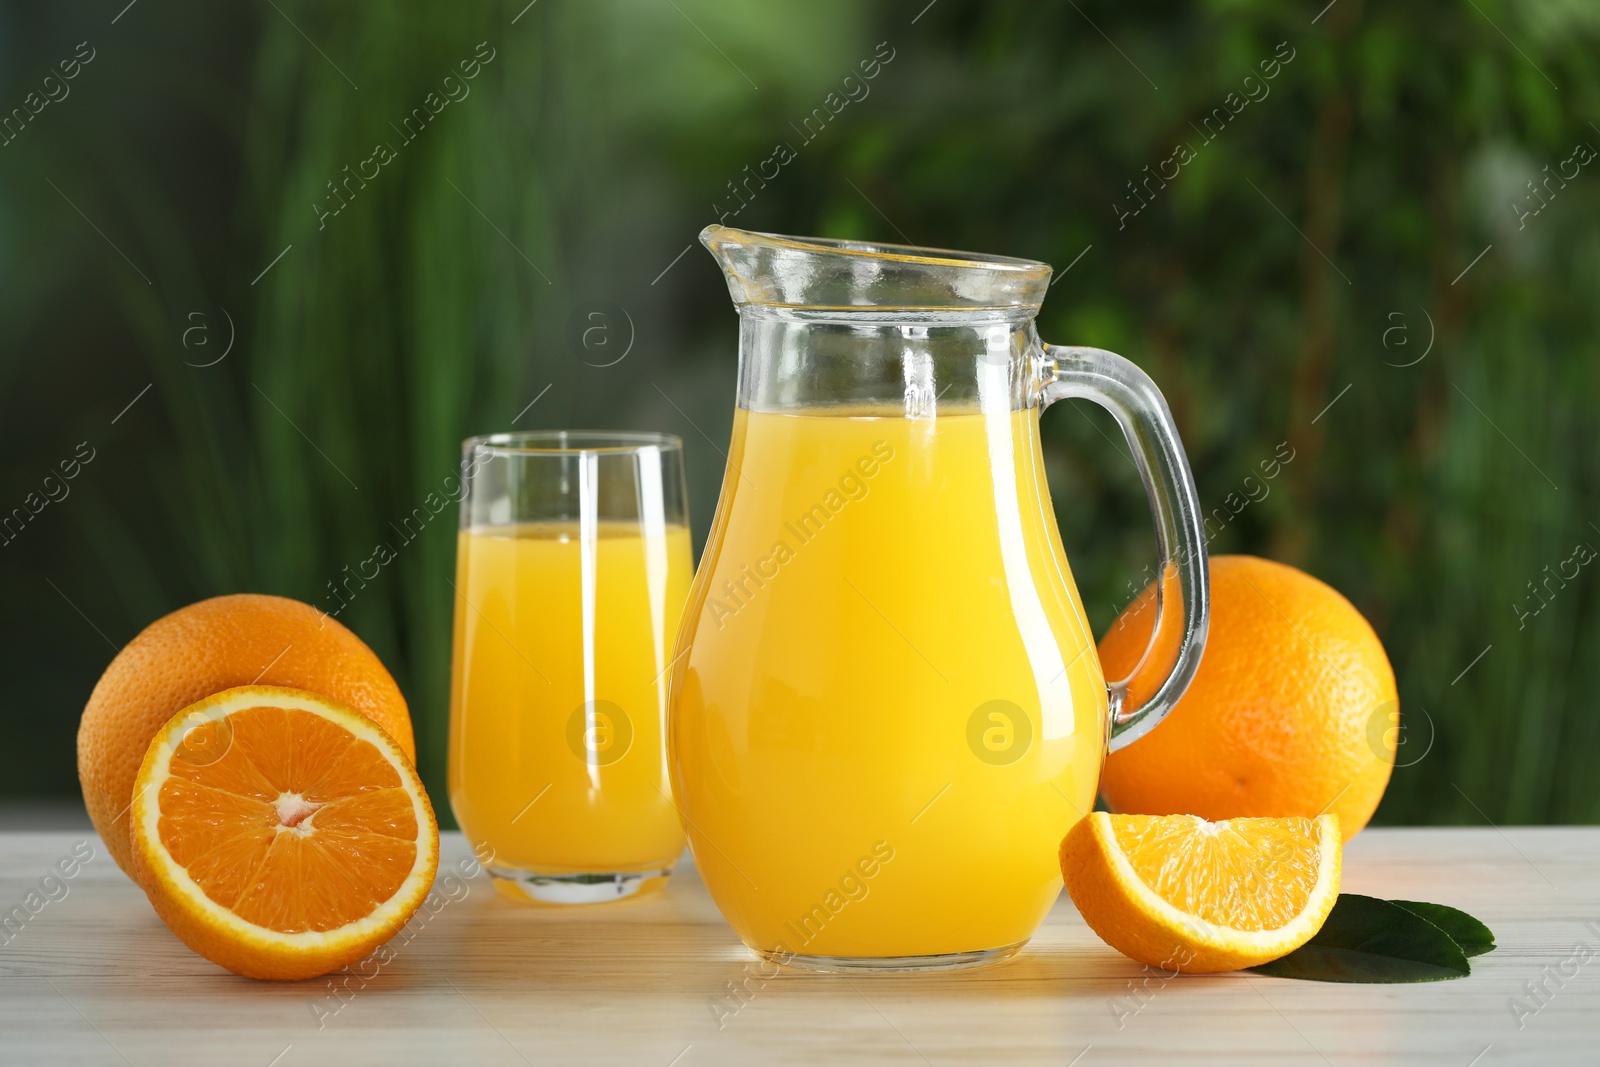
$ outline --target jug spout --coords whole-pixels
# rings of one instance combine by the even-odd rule
[[[1051,269],[1045,262],[909,246],[817,238],[797,238],[712,225],[701,231],[700,239],[722,267],[733,303],[742,309],[748,306],[841,311],[1001,311],[1035,315],[1048,289]]]

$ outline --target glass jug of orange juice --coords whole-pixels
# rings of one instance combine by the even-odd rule
[[[737,410],[720,501],[679,631],[669,735],[673,790],[707,890],[744,943],[773,962],[826,971],[921,971],[980,965],[1017,952],[1059,896],[1058,844],[1092,806],[1104,755],[1149,731],[1174,704],[1197,668],[1209,616],[1205,544],[1191,475],[1168,409],[1155,385],[1135,365],[1105,350],[1041,345],[1033,323],[1052,274],[1046,263],[956,252],[760,234],[712,225],[700,237],[722,266],[741,320]],[[1089,397],[1114,413],[1133,449],[1154,513],[1162,576],[1152,646],[1134,675],[1107,685],[1058,534],[1039,446],[1039,411],[1061,397]]]

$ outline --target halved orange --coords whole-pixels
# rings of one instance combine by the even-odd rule
[[[325,697],[297,689],[248,685],[226,690],[191,705],[174,716],[153,738],[136,780],[132,816],[134,862],[139,880],[161,918],[193,950],[235,973],[254,978],[294,979],[318,976],[361,959],[400,929],[418,909],[433,882],[438,860],[438,825],[419,777],[395,741],[369,719]]]
[[[1321,927],[1339,894],[1342,845],[1338,817],[1242,818],[1213,822],[1191,815],[1147,816],[1095,812],[1076,824],[1061,844],[1060,857],[1067,889],[1086,922],[1107,944],[1138,961],[1164,969],[1200,973],[1241,969],[1274,960],[1305,944]]]

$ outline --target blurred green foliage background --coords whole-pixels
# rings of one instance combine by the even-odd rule
[[[116,648],[161,614],[208,594],[262,590],[331,606],[326,587],[451,473],[466,434],[529,427],[664,428],[686,437],[697,542],[712,515],[733,408],[737,321],[697,230],[738,206],[729,189],[787,142],[798,156],[725,221],[751,229],[911,242],[1047,259],[1061,269],[1039,324],[1047,340],[1110,347],[1140,362],[1163,386],[1186,440],[1217,552],[1255,552],[1298,564],[1342,590],[1373,621],[1395,663],[1409,730],[1378,822],[1593,821],[1600,817],[1600,608],[1595,567],[1570,576],[1577,545],[1598,546],[1600,169],[1574,148],[1600,149],[1600,9],[1586,0],[1164,3],[1135,8],[1104,2],[610,0],[440,4],[105,2],[0,7],[0,112],[12,115],[0,152],[0,511],[23,505],[83,442],[94,458],[0,547],[0,796],[75,796],[74,735],[81,705]],[[1051,481],[1065,544],[1097,630],[1130,599],[1154,553],[1142,493],[1114,426],[1098,410],[1071,404],[1044,419]],[[341,617],[387,661],[412,703],[425,778],[442,802],[454,511],[403,550]],[[462,62],[493,54],[426,124],[402,125]],[[394,155],[348,196],[330,191],[383,143]],[[844,80],[875,54],[892,56],[870,82]],[[808,141],[800,127],[821,107],[828,123]],[[604,356],[579,338],[604,322]],[[1294,455],[1269,482],[1260,462]],[[58,64],[92,52],[67,81]]]

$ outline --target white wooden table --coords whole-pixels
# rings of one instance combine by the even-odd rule
[[[94,836],[60,831],[0,833],[0,912],[32,901],[38,911],[0,936],[0,1064],[217,1064],[282,1067],[306,1064],[617,1064],[632,1067],[697,1067],[704,1064],[1015,1064],[1090,1067],[1112,1063],[1301,1064],[1600,1064],[1600,828],[1368,830],[1346,851],[1346,890],[1462,906],[1488,923],[1500,939],[1498,951],[1476,959],[1467,979],[1418,985],[1331,985],[1238,974],[1163,980],[1107,948],[1087,929],[1065,896],[1022,956],[987,969],[939,976],[846,978],[765,971],[725,926],[687,860],[665,892],[642,900],[567,911],[527,907],[499,898],[484,877],[439,885],[438,912],[394,941],[394,963],[335,995],[326,979],[281,985],[236,978],[190,952],[163,927],[138,889],[119,872]],[[41,888],[40,879],[76,847],[96,854],[73,878]],[[468,855],[459,834],[447,834],[441,876]],[[1512,999],[1531,1009],[1517,1024]],[[1538,999],[1524,988],[1544,982]]]

